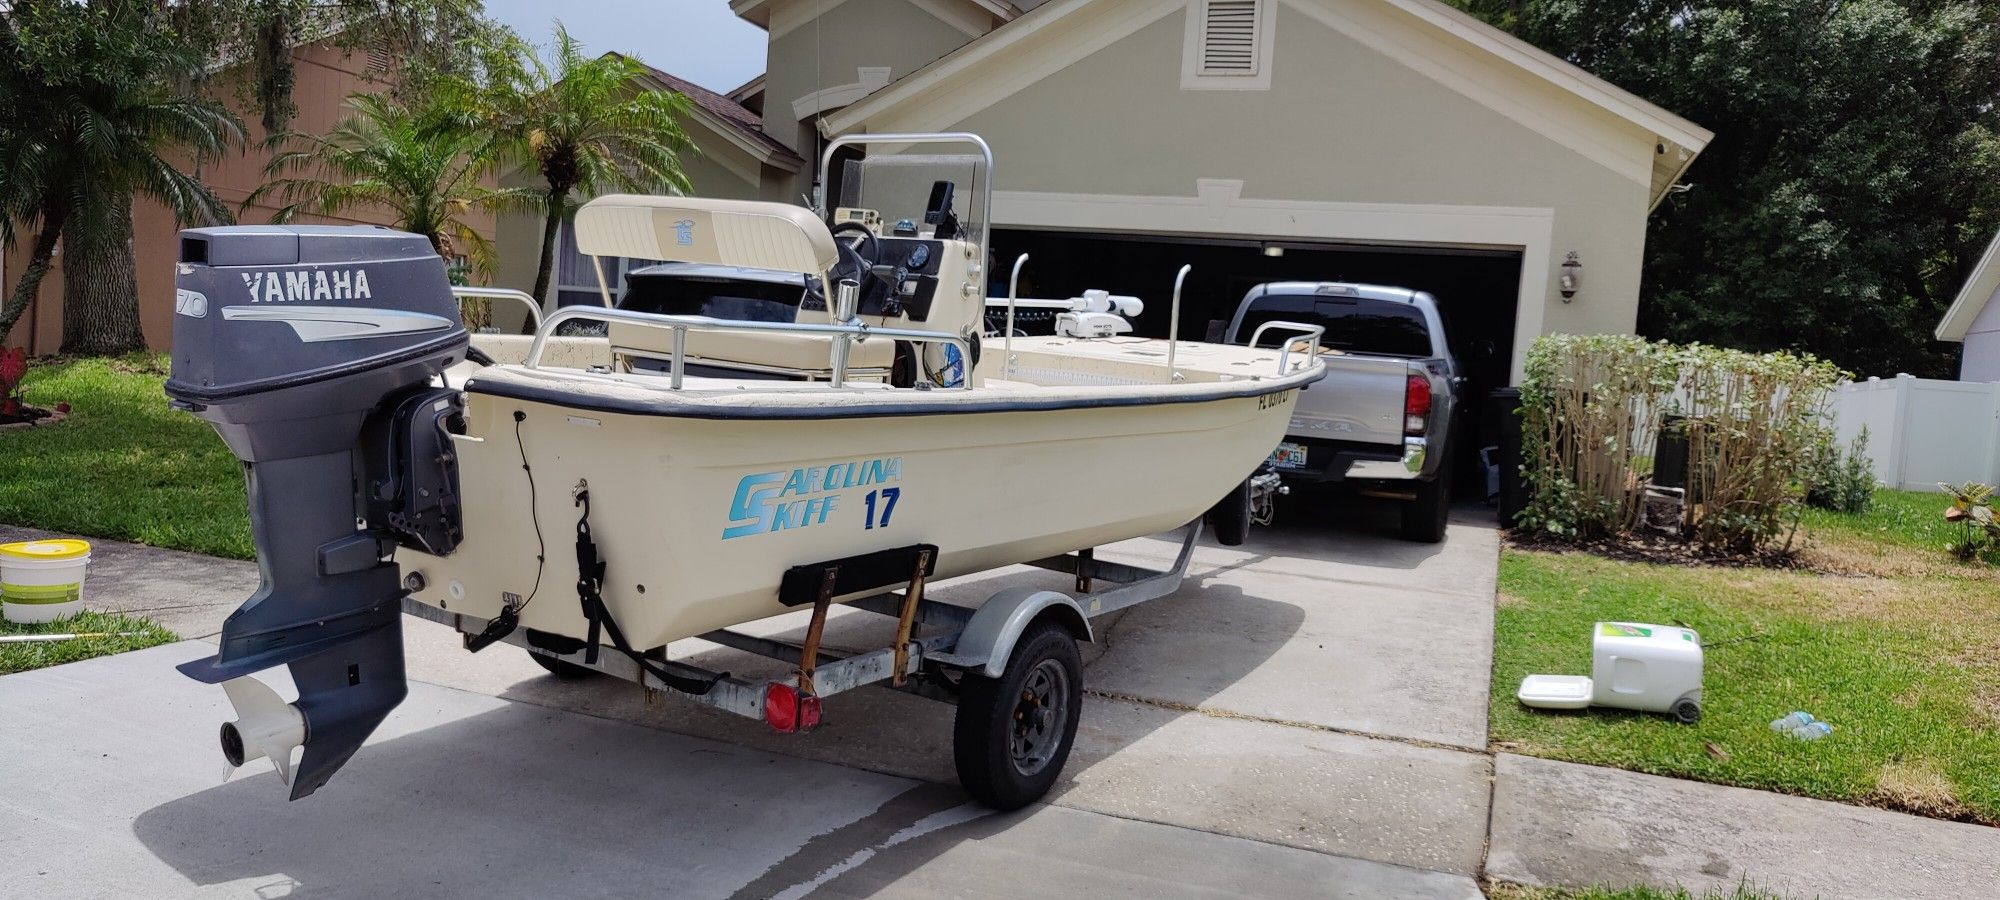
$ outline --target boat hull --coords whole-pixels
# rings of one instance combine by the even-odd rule
[[[575,590],[576,488],[590,489],[590,533],[606,566],[602,595],[632,645],[645,648],[788,611],[777,596],[787,568],[920,543],[939,547],[935,578],[966,574],[1171,529],[1196,518],[1257,468],[1283,434],[1297,389],[1272,383],[1272,390],[1191,402],[978,411],[907,416],[734,419],[635,414],[473,392],[468,395],[468,434],[458,438],[465,538],[449,558],[401,550],[398,561],[424,578],[415,599],[443,609],[491,618],[514,596],[525,602],[520,621],[528,628],[575,637],[588,631]]]

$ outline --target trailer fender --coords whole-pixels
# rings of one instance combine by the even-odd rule
[[[1045,615],[1055,617],[1080,641],[1094,640],[1087,618],[1075,600],[1061,592],[1016,586],[994,594],[975,613],[959,637],[953,655],[966,663],[964,667],[990,678],[997,678],[1003,674],[1017,640],[1034,621]]]

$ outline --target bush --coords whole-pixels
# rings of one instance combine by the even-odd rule
[[[1841,371],[1812,357],[1785,353],[1755,354],[1696,345],[1681,346],[1618,335],[1550,335],[1537,340],[1527,356],[1522,390],[1523,472],[1531,497],[1519,520],[1525,526],[1569,539],[1594,539],[1623,533],[1634,527],[1653,464],[1652,455],[1665,416],[1672,414],[1688,448],[1682,528],[1707,545],[1732,552],[1754,552],[1786,533],[1787,514],[1803,495],[1815,449],[1825,438],[1825,406]]]
[[[1960,525],[1960,534],[1957,540],[1946,545],[1946,551],[1962,561],[1990,556],[2000,544],[2000,523],[1991,504],[1995,488],[1981,483],[1968,481],[1961,485],[1939,483],[1939,487],[1953,499],[1943,514],[1945,521]]]
[[[1626,531],[1637,520],[1640,479],[1650,472],[1650,454],[1659,431],[1662,409],[1656,399],[1674,388],[1676,369],[1673,346],[1624,335],[1551,335],[1538,339],[1527,354],[1521,396],[1523,423],[1522,469],[1530,497],[1518,520],[1525,527],[1572,539],[1598,538]]]
[[[1805,482],[1805,500],[1810,506],[1836,512],[1853,514],[1867,511],[1877,486],[1873,473],[1872,462],[1867,453],[1868,433],[1865,426],[1855,437],[1844,453],[1836,444],[1830,431],[1824,432],[1816,443],[1809,457]]]

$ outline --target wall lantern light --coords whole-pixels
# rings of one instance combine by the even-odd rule
[[[1561,266],[1561,272],[1559,276],[1559,291],[1565,303],[1571,301],[1580,288],[1582,266],[1577,252],[1570,250]]]
[[[1284,256],[1286,250],[1282,245],[1273,243],[1267,243],[1263,245],[1262,250],[1264,256],[1275,258]]]

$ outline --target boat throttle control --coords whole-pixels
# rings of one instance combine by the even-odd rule
[[[244,466],[261,586],[224,624],[218,654],[179,667],[196,681],[224,684],[240,718],[223,726],[224,750],[232,762],[269,755],[297,799],[312,793],[339,769],[406,694],[399,609],[406,589],[392,555],[397,544],[437,554],[450,552],[462,536],[455,460],[447,432],[464,430],[459,393],[432,386],[434,378],[467,355],[468,340],[441,260],[423,237],[371,226],[237,226],[183,230],[177,276],[171,376],[164,388],[175,406],[209,421]],[[299,698],[287,705],[249,675],[281,664],[289,667]],[[289,764],[293,748],[305,748],[295,771]]]

